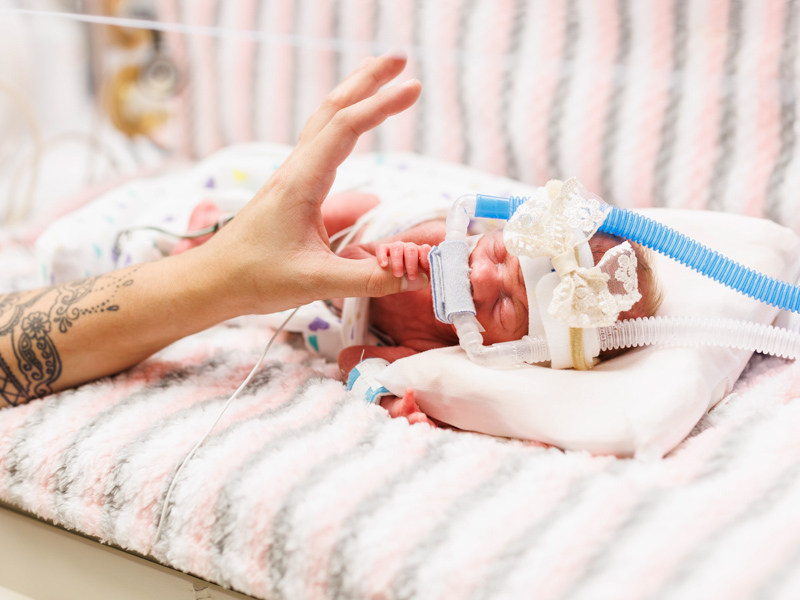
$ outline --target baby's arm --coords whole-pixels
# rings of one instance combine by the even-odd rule
[[[394,347],[372,346],[352,346],[340,351],[338,362],[343,373],[346,377],[357,363],[365,359],[379,357],[391,362],[416,353],[418,352],[410,348],[398,346]],[[391,396],[383,397],[380,402],[380,406],[388,411],[391,418],[405,417],[411,424],[424,423],[435,426],[433,422],[422,412],[416,402],[413,388],[407,388],[403,397]]]
[[[344,192],[328,196],[320,207],[327,234],[331,236],[346,228],[351,226],[365,213],[381,203],[377,195],[361,192]]]

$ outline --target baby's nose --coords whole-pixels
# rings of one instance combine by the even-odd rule
[[[487,260],[477,260],[471,265],[470,280],[474,301],[479,302],[496,297],[501,281],[498,266],[492,262]]]

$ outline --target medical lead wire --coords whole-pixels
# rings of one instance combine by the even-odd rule
[[[247,377],[228,400],[213,423],[202,437],[190,451],[183,460],[172,479],[165,497],[159,519],[156,534],[152,546],[153,548],[160,538],[171,496],[176,483],[182,471],[186,465],[209,436],[215,428],[230,405],[251,380],[262,363],[277,336],[284,328],[299,309],[299,307],[294,309],[275,332],[270,339],[257,362]]]
[[[242,390],[250,381],[262,363],[277,336],[286,326],[301,307],[293,310],[273,334],[257,362],[245,380],[228,400],[212,425],[182,461],[171,481],[163,504],[158,523],[157,531],[152,546],[154,547],[160,537],[173,489],[180,474],[185,466],[212,432],[229,406]],[[354,226],[346,228],[331,236],[328,242],[332,244],[350,233]],[[213,226],[199,235],[214,233],[233,216]],[[197,235],[190,235],[190,237],[197,237]]]

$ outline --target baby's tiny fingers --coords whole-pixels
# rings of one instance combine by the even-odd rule
[[[430,426],[435,427],[435,426],[428,418],[424,413],[420,412],[416,412],[406,417],[410,425],[414,425],[422,423]]]
[[[389,254],[389,248],[387,244],[379,244],[376,251],[376,257],[380,266],[384,268],[388,266],[389,262],[388,258]]]
[[[416,245],[409,243],[405,245],[404,255],[405,259],[406,270],[409,280],[415,280],[418,275],[418,266],[419,258]]]
[[[430,271],[429,254],[432,248],[429,244],[425,244],[419,247],[419,263],[425,270]]]
[[[404,253],[403,242],[391,244],[389,250],[391,257],[392,266],[395,277],[402,277],[404,273]]]

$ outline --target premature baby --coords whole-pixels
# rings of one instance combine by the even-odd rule
[[[519,339],[528,333],[528,300],[518,258],[507,252],[501,230],[495,230],[480,237],[469,258],[470,278],[477,319],[484,328],[484,343],[488,344]],[[381,357],[390,362],[415,353],[436,348],[457,345],[458,340],[453,327],[437,320],[433,313],[430,287],[423,289],[369,300],[369,324],[393,339],[395,346],[353,346],[343,349],[338,357],[340,367],[346,375],[362,358]],[[412,280],[430,275],[428,252],[445,239],[445,220],[431,220],[411,228],[399,235],[374,242],[348,244],[337,252],[342,256],[355,259],[376,257],[381,266],[391,269],[397,277],[405,275]],[[323,215],[330,235],[352,224],[362,214],[380,202],[375,196],[351,193],[332,196],[323,204]],[[654,316],[661,299],[646,251],[636,244],[632,244],[637,257],[637,270],[640,299],[631,309],[618,315],[620,319]],[[414,399],[413,390],[409,389],[403,398],[384,398],[381,404],[393,416],[404,416],[412,422],[429,422],[426,416],[420,412]],[[596,264],[605,253],[623,240],[598,232],[588,241]],[[600,359],[608,359],[623,351],[601,353]]]
[[[517,340],[528,333],[528,300],[518,257],[507,252],[502,232],[499,228],[480,237],[469,258],[470,280],[477,319],[485,329],[484,344]],[[339,353],[338,362],[345,376],[362,359],[378,357],[390,362],[419,352],[459,344],[454,327],[436,320],[432,309],[431,288],[369,299],[369,324],[393,341],[391,346],[358,345],[345,348]],[[445,220],[439,219],[423,222],[395,236],[372,242],[355,241],[337,249],[341,256],[354,259],[376,258],[382,266],[393,271],[395,276],[406,276],[411,280],[430,276],[429,251],[445,239]],[[330,196],[321,207],[328,236],[332,236],[355,224],[358,218],[381,202],[375,195],[361,193],[345,193]],[[620,319],[654,316],[661,300],[647,252],[632,242],[637,258],[638,287],[642,298],[627,311],[619,314]],[[418,409],[413,390],[409,388],[403,397],[382,398],[381,405],[394,417],[404,416],[411,422],[432,422]],[[200,229],[219,220],[221,213],[212,203],[203,203],[194,210],[188,229]],[[594,261],[598,263],[605,253],[623,240],[598,232],[589,241]],[[180,252],[205,240],[201,238],[196,240],[185,240],[175,249]],[[601,352],[600,359],[608,359],[626,350]],[[343,300],[339,299],[332,303],[341,310]]]

